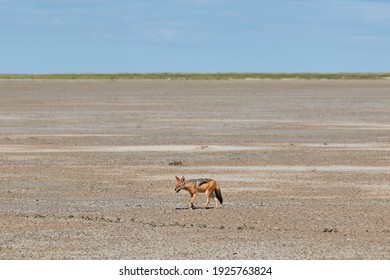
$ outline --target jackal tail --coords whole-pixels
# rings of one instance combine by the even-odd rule
[[[218,182],[215,190],[215,194],[220,203],[223,204],[223,199],[220,188]]]

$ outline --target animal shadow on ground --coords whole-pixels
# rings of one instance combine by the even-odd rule
[[[207,209],[214,209],[214,207],[211,207],[209,206],[205,208],[203,207],[198,207],[192,208],[192,210],[196,210]],[[190,207],[176,207],[175,210],[186,210],[191,209]]]

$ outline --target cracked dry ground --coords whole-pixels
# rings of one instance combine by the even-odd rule
[[[2,80],[0,88],[0,259],[390,259],[390,81],[304,81],[300,80],[256,81],[69,81]],[[189,178],[210,177],[220,182],[225,205],[220,209],[188,209],[188,193],[174,193],[175,175]],[[206,201],[203,193],[195,200],[199,207]]]

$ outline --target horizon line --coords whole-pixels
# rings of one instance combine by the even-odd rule
[[[220,80],[241,79],[390,79],[390,72],[158,72],[142,73],[144,72],[136,73],[121,72],[117,73],[63,73],[41,74],[0,74],[0,80],[15,79],[109,79],[113,80],[118,79],[124,80],[129,79],[182,79],[194,80],[199,79]]]

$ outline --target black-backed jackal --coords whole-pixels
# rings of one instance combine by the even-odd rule
[[[210,202],[210,198],[213,198],[215,202],[215,208],[218,208],[218,200],[222,205],[223,200],[220,188],[217,181],[211,179],[205,178],[185,180],[184,176],[181,179],[176,176],[176,186],[175,190],[177,193],[182,189],[187,190],[190,194],[191,198],[190,199],[191,208],[194,209],[194,202],[199,192],[203,193],[205,191],[207,199],[203,207],[203,208],[207,208]]]

